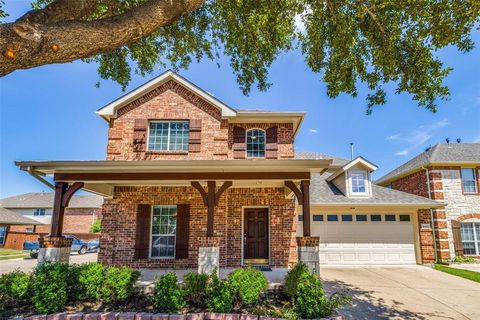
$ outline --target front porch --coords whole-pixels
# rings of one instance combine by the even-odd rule
[[[236,268],[251,264],[285,269],[296,263],[299,259],[308,263],[318,272],[318,237],[310,237],[310,204],[309,195],[310,173],[321,172],[329,166],[331,160],[287,160],[143,161],[89,161],[16,163],[23,169],[42,180],[44,175],[53,175],[56,189],[51,234],[44,242],[45,260],[59,260],[68,255],[68,245],[62,236],[63,212],[73,192],[83,189],[101,194],[106,197],[103,212],[101,243],[99,261],[107,265],[125,265],[140,269],[196,270],[210,274],[214,269]],[[297,238],[297,223],[295,209],[295,198],[302,207],[303,219],[303,236]],[[57,249],[56,254],[47,253]]]

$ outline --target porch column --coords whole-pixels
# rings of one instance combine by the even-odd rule
[[[63,228],[64,213],[65,209],[68,205],[70,200],[74,193],[83,187],[83,182],[75,182],[70,186],[65,182],[55,182],[55,191],[53,208],[50,235],[39,238],[39,244],[38,263],[40,264],[46,262],[63,262],[68,263],[72,239],[66,238],[62,236]]]
[[[310,199],[309,192],[310,180],[302,180],[300,183],[300,190],[297,186],[293,181],[285,181],[285,186],[289,188],[295,195],[299,204],[302,205],[303,223],[303,235],[308,238],[311,234],[310,221]]]
[[[206,237],[202,237],[198,238],[199,249],[198,258],[198,272],[201,273],[211,274],[216,268],[218,276],[220,256],[219,256],[221,239],[217,237],[214,237],[214,215],[215,209],[219,202],[222,194],[232,185],[232,181],[225,181],[221,187],[216,191],[216,181],[207,181],[207,189],[206,191],[198,181],[192,181],[191,186],[198,190],[202,197],[203,203],[207,208],[207,230]]]
[[[318,276],[320,276],[320,258],[319,251],[320,237],[304,236],[306,237],[297,237],[298,256],[298,260],[306,264],[308,268]]]

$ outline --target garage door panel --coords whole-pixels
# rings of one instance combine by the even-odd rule
[[[315,222],[312,226],[312,232],[314,236],[320,236],[320,264],[327,264],[361,265],[374,264],[413,264],[416,262],[415,257],[415,252],[413,240],[413,230],[411,222],[399,222],[401,221],[389,222],[385,221],[379,222],[358,222],[354,221],[348,222]]]

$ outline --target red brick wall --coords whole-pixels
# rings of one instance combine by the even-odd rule
[[[170,81],[118,111],[118,118],[111,121],[108,133],[107,160],[140,160],[173,159],[210,160],[233,159],[232,143],[233,139],[232,125],[226,119],[222,120],[220,111],[175,82]],[[201,152],[188,152],[178,153],[143,151],[134,151],[133,140],[135,119],[163,120],[178,120],[201,119],[202,124],[201,137]],[[279,143],[278,148],[278,158],[293,158],[293,123],[264,123],[262,124],[234,124],[248,128],[256,127],[265,129],[272,126],[278,126]]]
[[[397,180],[391,183],[392,189],[398,190],[409,193],[414,194],[425,197],[428,197],[428,191],[426,173],[424,170],[422,170]]]
[[[127,265],[137,268],[173,268],[177,269],[197,267],[199,242],[205,237],[207,221],[206,209],[197,190],[190,187],[116,187],[113,199],[105,201],[103,212],[101,242],[101,249],[99,255],[99,261],[111,265]],[[293,201],[284,197],[283,188],[234,188],[226,191],[222,197],[216,209],[214,223],[214,236],[220,238],[220,267],[237,267],[241,265],[242,217],[242,206],[266,206],[270,208],[270,221],[271,261],[273,266],[288,266],[293,264],[296,260],[295,236],[296,232],[294,205]],[[190,225],[189,256],[185,259],[134,259],[137,205],[141,203],[155,205],[190,204]]]

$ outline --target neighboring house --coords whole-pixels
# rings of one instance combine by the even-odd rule
[[[54,199],[54,193],[40,192],[42,193],[28,193],[0,199],[0,207],[14,212],[17,214],[36,222],[36,224],[11,226],[10,231],[45,233],[49,233],[52,217],[52,211]],[[72,197],[69,206],[65,209],[64,228],[64,233],[88,233],[93,222],[101,216],[101,209],[103,202],[103,197],[96,195],[76,195]]]
[[[294,153],[294,141],[305,114],[300,112],[245,111],[233,109],[170,70],[97,111],[108,123],[107,161],[24,161],[15,163],[30,174],[53,175],[56,188],[56,219],[61,220],[63,207],[75,190],[83,188],[106,196],[102,214],[102,229],[99,261],[109,265],[116,264],[148,269],[163,268],[174,269],[197,268],[201,271],[211,271],[213,267],[239,267],[247,264],[286,268],[301,260],[318,267],[320,249],[322,264],[396,264],[432,262],[433,245],[431,229],[425,222],[430,220],[429,209],[443,207],[440,202],[372,185],[370,175],[377,167],[361,157],[351,161],[310,153]],[[65,245],[59,237],[62,232],[60,223],[53,231],[51,243],[59,247]]]
[[[457,144],[437,144],[379,179],[377,183],[384,186],[437,200],[443,201],[446,205],[445,209],[432,210],[435,230],[436,244],[439,259],[444,260],[453,258],[457,255],[475,256],[480,258],[480,143],[459,143]]]
[[[0,248],[6,248],[17,249],[10,244],[11,241],[7,241],[7,235],[10,229],[15,226],[36,226],[42,223],[35,220],[29,218],[10,210],[0,207]]]

